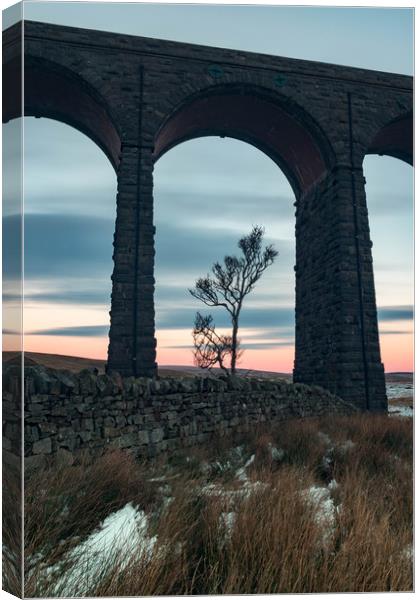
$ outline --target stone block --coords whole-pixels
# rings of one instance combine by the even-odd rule
[[[46,457],[42,453],[37,455],[27,456],[24,457],[24,468],[25,472],[30,472],[36,470],[43,469],[46,465]]]
[[[117,427],[104,427],[103,430],[103,434],[102,434],[104,438],[111,438],[116,437],[119,435],[120,431]]]
[[[115,445],[120,448],[128,448],[137,445],[138,441],[138,435],[133,433],[129,433],[113,439],[113,445]]]
[[[140,445],[148,445],[150,440],[149,433],[150,432],[146,431],[142,430],[144,431],[139,431],[137,434],[137,440]]]
[[[150,433],[150,439],[152,443],[157,443],[161,442],[164,438],[164,430],[161,428],[155,428],[157,429],[153,429]]]
[[[68,437],[64,439],[59,440],[58,439],[56,443],[58,448],[63,448],[67,449],[71,452],[75,451],[79,446],[79,442],[78,437],[74,436],[72,437]]]
[[[71,466],[74,462],[74,458],[73,454],[69,451],[63,448],[58,448],[58,449],[54,456],[54,461],[56,465],[60,467]]]
[[[52,450],[52,447],[51,438],[47,437],[33,443],[32,450],[33,454],[37,455],[38,454],[51,454]]]
[[[57,433],[57,428],[55,424],[47,421],[39,423],[38,427],[40,432],[43,433],[49,434],[53,434]]]
[[[2,446],[3,450],[8,450],[8,451],[12,450],[12,444],[10,440],[3,435],[2,438]]]

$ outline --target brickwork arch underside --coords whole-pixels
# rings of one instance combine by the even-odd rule
[[[73,127],[93,140],[108,157],[115,170],[119,168],[121,142],[119,133],[115,124],[109,113],[104,101],[100,97],[85,81],[67,69],[50,61],[41,60],[25,55],[24,86],[24,116],[29,116],[50,118],[64,123]],[[22,90],[20,57],[12,60],[3,67],[3,82],[9,93],[4,95],[3,110],[3,123],[21,116],[21,98]]]
[[[387,155],[401,160],[413,166],[413,114],[411,110],[410,112],[402,116],[392,120],[378,131],[367,149],[366,154],[370,154]]]
[[[209,136],[232,137],[251,144],[269,156],[283,171],[297,196],[309,189],[315,182],[324,176],[334,160],[330,145],[315,123],[303,122],[302,116],[297,115],[295,111],[286,108],[272,98],[266,97],[254,89],[238,88],[233,86],[220,89],[214,89],[185,102],[168,117],[157,133],[154,145],[154,157],[156,161],[168,150],[185,141],[195,138]]]

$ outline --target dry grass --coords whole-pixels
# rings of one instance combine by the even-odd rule
[[[145,485],[146,478],[141,464],[136,464],[130,455],[114,449],[93,462],[84,455],[75,465],[41,470],[25,479],[25,528],[24,532],[26,581],[25,582],[25,596],[41,595],[37,589],[40,579],[40,571],[61,561],[65,555],[91,533],[110,514],[124,506],[129,501],[149,511],[153,511],[155,499],[153,489]]]
[[[22,522],[22,516],[21,471],[17,464],[6,462],[3,455],[2,518],[2,540],[3,544],[2,561],[2,586],[4,590],[14,595],[22,596],[21,550]]]
[[[61,571],[53,571],[47,584],[41,573],[46,565],[60,564],[68,551],[92,532],[106,516],[130,501],[148,514],[148,536],[156,536],[156,543],[146,552],[140,547],[133,552],[110,555],[99,577],[90,583],[85,595],[96,596],[327,592],[409,591],[413,588],[410,552],[412,545],[412,419],[360,416],[288,422],[234,438],[215,439],[211,449],[199,448],[141,465],[128,455],[114,452],[92,463],[85,461],[78,465],[39,473],[28,481],[26,492],[26,556],[31,558],[27,563],[26,597],[47,596]],[[332,509],[329,520],[320,512],[321,504],[308,500],[308,489],[312,486],[323,489]],[[255,458],[246,470],[247,481],[241,481],[238,471],[252,454]]]
[[[399,397],[395,398],[390,398],[388,401],[389,405],[394,406],[406,406],[412,408],[414,403],[414,399],[412,395],[408,395],[408,396]]]

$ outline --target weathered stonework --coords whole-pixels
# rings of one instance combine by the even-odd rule
[[[25,368],[24,389],[24,451],[26,467],[39,466],[45,463],[45,457],[52,456],[61,463],[69,464],[78,453],[86,451],[95,457],[108,448],[121,448],[140,456],[153,456],[159,453],[209,442],[215,434],[225,434],[252,429],[262,423],[272,423],[289,419],[334,414],[350,414],[357,409],[322,388],[284,382],[279,380],[239,379],[230,382],[212,378],[169,378],[155,379],[98,375],[88,369],[77,374],[34,366]],[[18,424],[21,412],[19,388],[20,366],[6,366],[3,375],[3,430],[4,450],[13,455],[19,455],[20,441]]]
[[[205,135],[222,135],[244,140],[268,154],[286,174],[296,196],[296,349],[294,377],[297,382],[319,384],[362,409],[381,411],[386,409],[385,381],[380,355],[370,237],[364,187],[363,158],[368,153],[388,154],[412,163],[412,134],[413,86],[412,77],[307,61],[24,21],[25,82],[24,114],[54,118],[70,124],[91,137],[106,153],[117,172],[118,186],[108,368],[123,375],[150,376],[156,375],[156,347],[154,323],[154,272],[153,165],[166,151],[185,140]],[[20,73],[22,40],[20,24],[3,33],[3,73],[5,89],[3,115],[5,121],[20,116]]]

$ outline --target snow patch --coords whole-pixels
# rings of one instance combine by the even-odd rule
[[[233,511],[228,512],[222,512],[220,516],[220,523],[224,531],[224,536],[227,540],[231,535],[236,519],[237,514]]]
[[[99,530],[94,532],[86,539],[70,551],[65,558],[56,565],[43,570],[47,580],[52,575],[62,572],[54,584],[53,589],[48,590],[50,594],[64,596],[87,595],[91,586],[101,579],[112,566],[114,561],[118,560],[120,565],[126,565],[134,554],[143,556],[146,560],[150,557],[157,540],[156,536],[148,537],[147,533],[148,523],[147,516],[143,511],[139,511],[129,502],[121,509],[108,516],[102,523]]]
[[[213,474],[223,474],[227,473],[237,467],[243,462],[244,458],[245,447],[242,445],[233,448],[228,452],[226,458],[218,460],[211,462],[202,462],[200,466],[201,472],[206,476],[210,476]]]
[[[328,435],[321,431],[318,431],[318,436],[322,442],[326,444],[328,447],[332,447],[333,445],[333,443],[331,439]]]
[[[255,455],[253,454],[247,461],[244,466],[240,468],[236,471],[235,476],[238,479],[243,482],[249,482],[248,477],[246,473],[246,469],[253,463],[255,459]]]
[[[303,495],[309,504],[313,506],[316,510],[315,517],[316,524],[319,525],[322,530],[322,541],[325,545],[329,542],[334,531],[338,509],[335,505],[330,493],[330,489],[314,485],[303,491]]]
[[[400,417],[413,417],[413,408],[409,407],[410,406],[398,405],[389,405],[388,408],[388,412],[391,416]]]
[[[402,557],[410,561],[413,561],[414,555],[413,546],[414,545],[410,544],[403,549],[402,553]]]
[[[201,493],[211,496],[217,496],[228,499],[241,498],[241,499],[248,498],[253,493],[266,488],[268,484],[259,481],[251,482],[247,479],[241,488],[232,490],[226,489],[221,485],[209,483],[200,488]]]
[[[333,460],[330,454],[332,454],[331,453],[333,449],[332,448],[327,451],[327,452],[322,458],[322,465],[324,469],[328,472],[330,471]]]
[[[327,486],[330,491],[336,490],[339,486],[336,480],[334,479],[332,479]]]
[[[274,446],[270,443],[268,443],[268,447],[273,461],[281,462],[285,456],[285,451],[281,448],[279,449]]]
[[[409,383],[386,383],[386,391],[388,399],[395,398],[408,397],[413,395],[413,385],[410,381]]]
[[[355,443],[351,440],[346,440],[340,445],[340,449],[345,452],[355,447]]]

